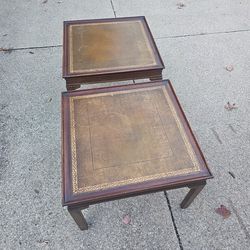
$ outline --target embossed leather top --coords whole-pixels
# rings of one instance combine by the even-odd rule
[[[90,20],[68,21],[64,22],[64,46],[63,73],[64,77],[77,76],[84,76],[88,75],[92,76],[98,74],[112,74],[122,72],[130,72],[145,69],[163,69],[164,66],[154,42],[153,38],[146,22],[145,17],[130,17],[128,18],[119,18]]]
[[[71,93],[63,93],[62,97],[63,107],[62,113],[63,119],[63,142],[64,204],[69,204],[76,200],[89,201],[102,197],[142,191],[151,188],[173,185],[177,183],[200,179],[207,179],[211,176],[203,156],[188,124],[183,112],[180,107],[171,85],[167,80],[161,82],[113,87],[102,89],[76,91]]]

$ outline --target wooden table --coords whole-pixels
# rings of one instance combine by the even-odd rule
[[[201,151],[181,108],[170,82],[165,80],[155,82],[77,91],[62,93],[62,151],[63,205],[68,206],[68,210],[82,231],[88,227],[81,210],[92,204],[153,192],[184,187],[189,187],[190,191],[182,202],[181,207],[186,208],[206,184],[206,180],[212,177]]]
[[[151,33],[146,21],[145,17],[127,17],[125,18],[95,19],[90,20],[68,21],[64,22],[63,60],[63,77],[65,78],[67,90],[73,90],[79,88],[80,84],[87,83],[107,82],[114,81],[119,81],[148,78],[152,80],[162,79],[162,72],[164,65],[158,51]]]

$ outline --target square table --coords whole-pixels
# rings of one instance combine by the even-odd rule
[[[81,210],[92,204],[153,192],[189,186],[190,190],[181,204],[182,209],[188,207],[192,201],[205,185],[207,179],[213,177],[207,166],[206,162],[179,103],[169,80],[152,82],[69,92],[62,93],[62,145],[63,205],[68,206],[68,210],[82,231],[88,227]]]
[[[145,17],[141,16],[139,17],[113,18],[105,19],[80,20],[76,21],[64,21],[64,28],[63,53],[63,77],[66,81],[67,90],[73,90],[79,88],[81,83],[92,83],[114,81],[119,81],[148,78],[152,80],[162,79],[162,72],[164,65],[157,48],[152,35],[146,21]]]

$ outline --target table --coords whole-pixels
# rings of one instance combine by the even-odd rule
[[[184,187],[191,188],[181,205],[182,209],[188,207],[192,201],[205,185],[207,179],[213,177],[207,166],[206,162],[179,103],[169,80],[154,82],[76,91],[62,93],[62,152],[63,206],[67,206],[70,213],[81,230],[87,229],[87,224],[81,210],[92,204],[153,192]]]
[[[64,21],[64,28],[63,53],[63,77],[66,81],[67,90],[74,90],[78,88],[84,83],[91,83],[129,80],[149,78],[152,80],[162,79],[162,72],[164,65],[157,48],[147,23],[145,17],[142,16],[138,17],[115,18],[103,19],[82,20],[74,21]]]

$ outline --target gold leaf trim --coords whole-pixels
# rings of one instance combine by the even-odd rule
[[[72,188],[73,194],[76,194],[84,192],[88,192],[107,189],[110,188],[125,185],[143,182],[172,176],[183,175],[193,173],[200,171],[200,167],[198,161],[191,144],[190,143],[187,136],[182,124],[177,114],[171,99],[168,94],[165,86],[158,86],[156,87],[152,87],[140,89],[127,90],[108,93],[100,93],[91,95],[81,96],[76,96],[70,97],[70,108],[71,130],[71,141],[72,163]],[[111,183],[104,183],[102,184],[78,188],[77,163],[76,140],[75,129],[74,100],[89,98],[100,96],[115,95],[129,93],[134,92],[138,92],[150,90],[154,90],[155,89],[162,89],[163,93],[166,98],[179,130],[189,155],[194,166],[179,170],[171,171],[167,173],[163,173],[152,175],[128,179],[120,181],[116,181]]]

